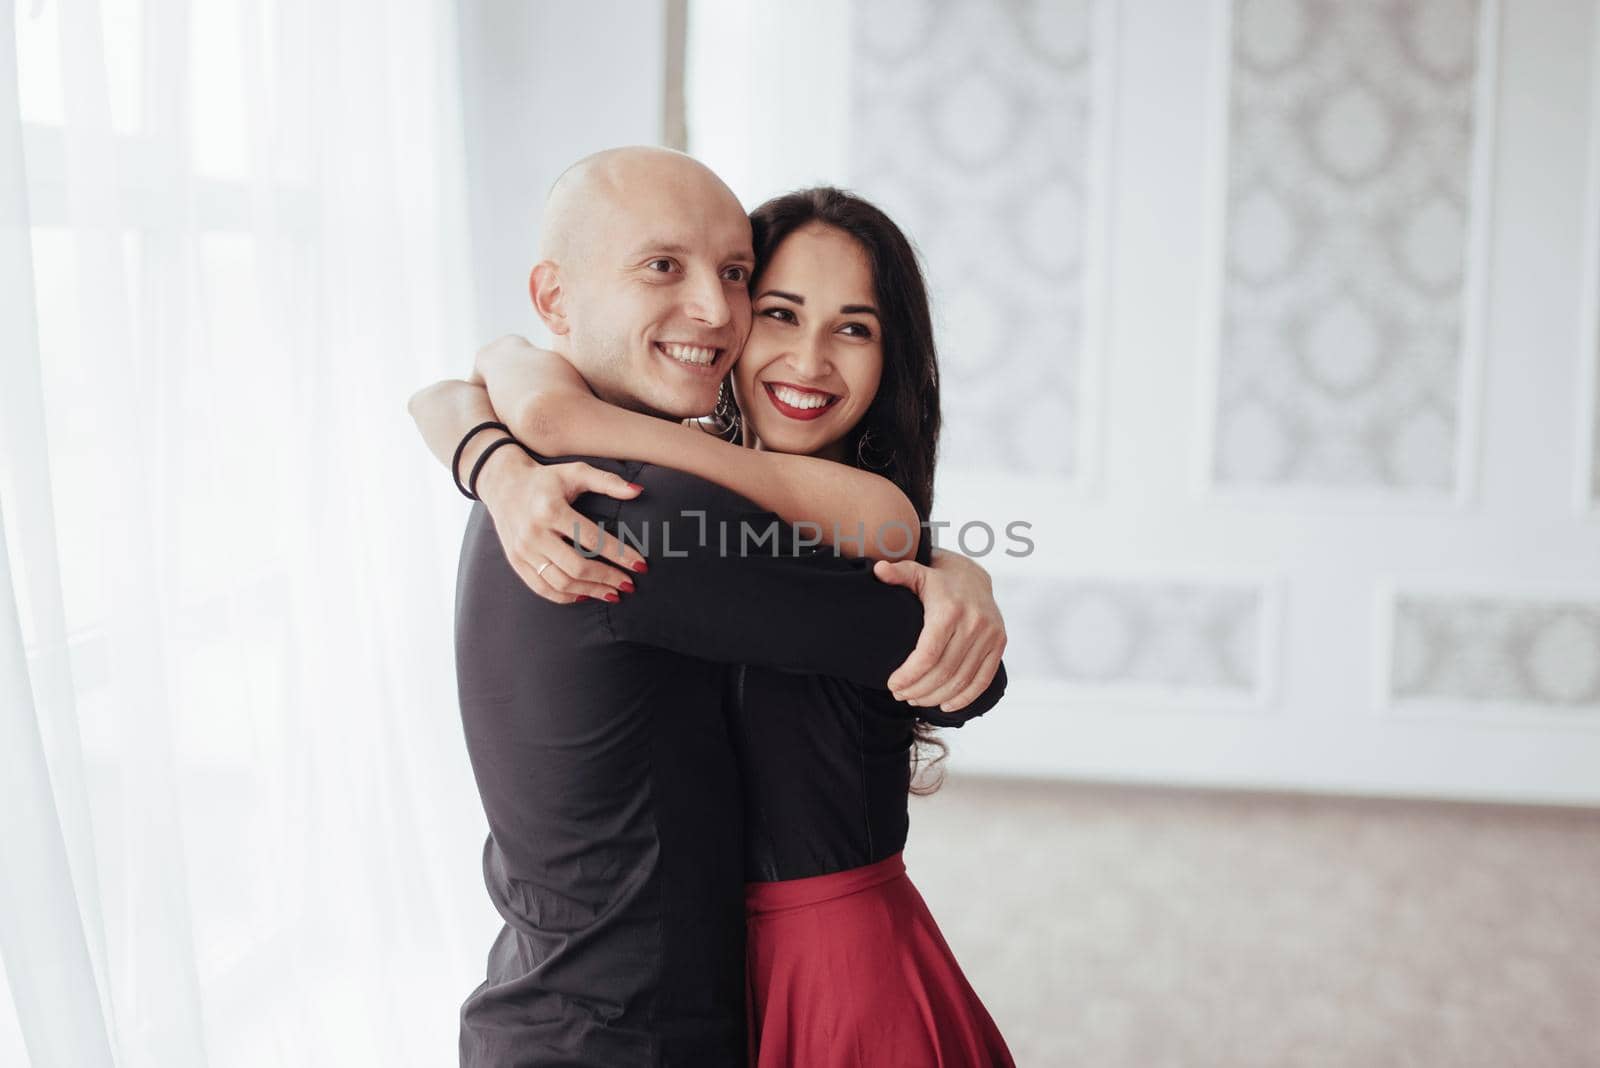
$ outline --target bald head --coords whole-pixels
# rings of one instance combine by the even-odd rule
[[[578,257],[587,258],[595,251],[585,236],[594,233],[598,222],[612,219],[627,206],[638,204],[642,195],[667,191],[707,200],[744,214],[736,196],[714,172],[693,157],[673,150],[652,146],[625,146],[600,151],[579,160],[566,169],[552,185],[546,199],[540,237],[539,258],[565,264]]]
[[[685,154],[661,148],[638,146],[606,150],[577,161],[556,180],[547,197],[540,238],[540,260],[529,281],[535,309],[552,333],[552,346],[568,357],[598,396],[625,407],[678,418],[706,414],[714,406],[720,381],[737,358],[751,323],[748,283],[754,268],[750,222],[736,196],[709,168]]]

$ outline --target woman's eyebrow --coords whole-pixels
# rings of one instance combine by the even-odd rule
[[[843,305],[840,310],[842,314],[870,314],[881,319],[881,317],[876,309],[869,305]]]
[[[805,305],[805,299],[803,296],[775,289],[769,289],[758,295],[757,300],[767,296],[774,296],[801,305]]]

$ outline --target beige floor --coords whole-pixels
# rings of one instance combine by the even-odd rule
[[[1172,1066],[1600,1066],[1600,812],[952,778],[938,795],[913,802],[909,867],[971,979],[1003,1030],[1020,1065],[1149,1068]]]

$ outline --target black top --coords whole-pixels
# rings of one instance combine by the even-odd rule
[[[650,566],[619,604],[554,605],[529,592],[507,563],[486,510],[474,505],[462,546],[457,601],[457,670],[466,743],[490,828],[483,864],[490,896],[507,923],[490,952],[487,978],[462,1006],[461,1055],[465,1065],[742,1065],[745,1058],[741,800],[737,766],[722,701],[738,684],[724,664],[828,675],[858,687],[880,687],[915,645],[923,616],[915,595],[874,579],[869,562],[795,551],[786,523],[722,487],[671,469],[581,456],[645,487],[633,502],[586,494],[576,509],[613,529],[626,524]],[[746,671],[746,719],[758,710]],[[803,689],[782,703],[801,710]],[[831,683],[795,676],[802,688]]]
[[[733,667],[730,709],[744,788],[745,880],[762,882],[812,877],[873,864],[903,850],[906,842],[914,721],[920,718],[941,726],[959,726],[995,706],[1007,685],[1003,664],[984,694],[955,714],[897,703],[886,690],[817,674],[796,674],[749,664]],[[930,549],[925,538],[918,552],[919,563],[929,563]],[[836,619],[832,625],[855,630],[857,623]]]

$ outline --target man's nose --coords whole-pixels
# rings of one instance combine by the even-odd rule
[[[686,296],[685,311],[691,318],[712,328],[720,328],[731,322],[732,312],[725,284],[717,274],[702,276],[690,282]]]

